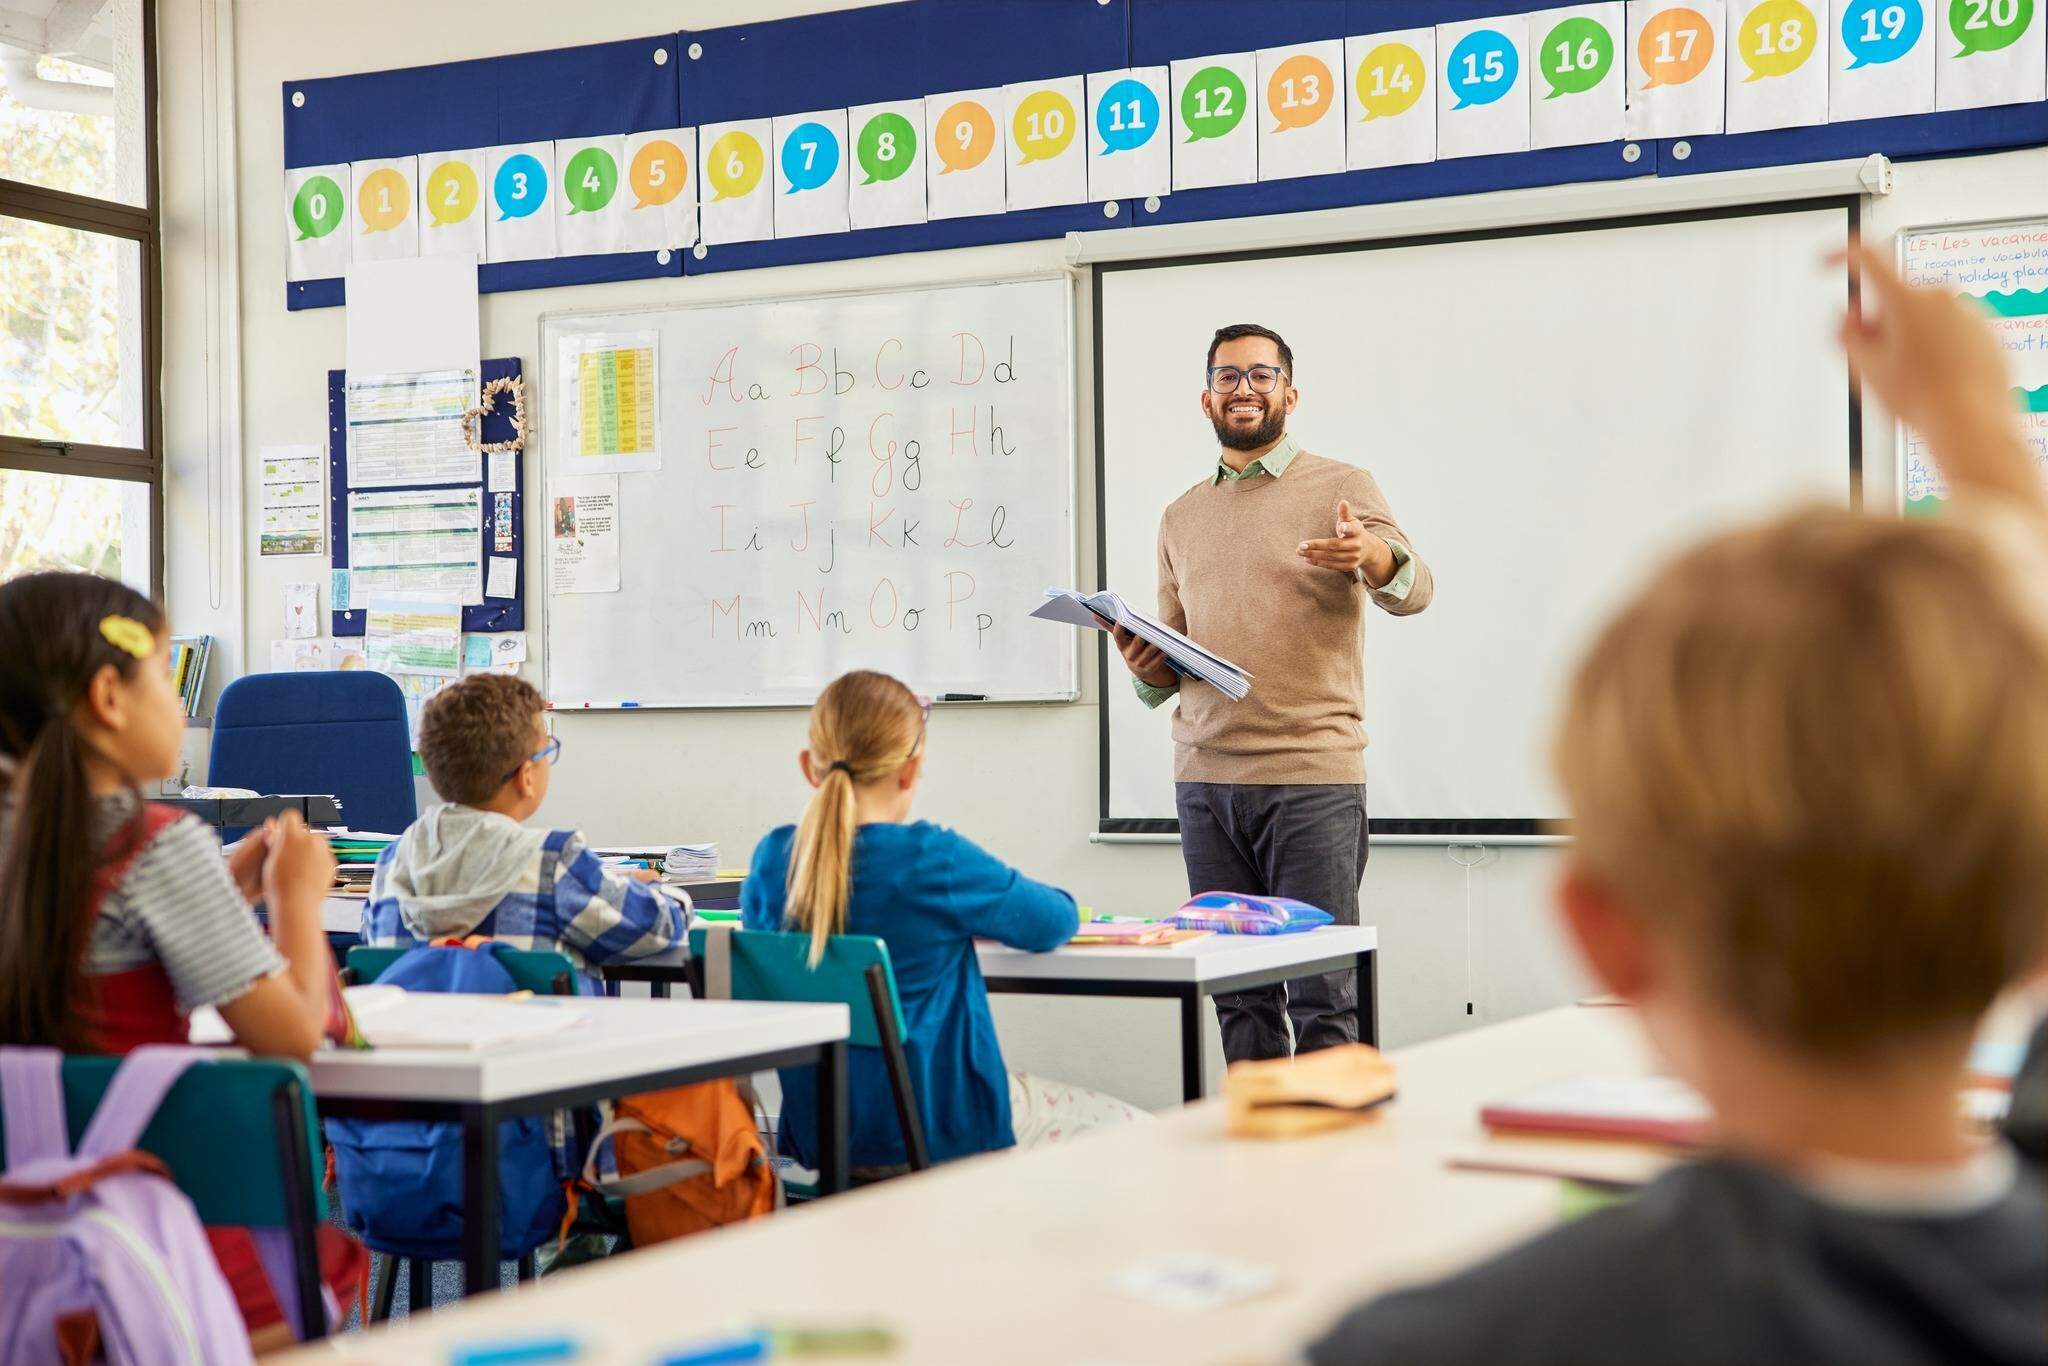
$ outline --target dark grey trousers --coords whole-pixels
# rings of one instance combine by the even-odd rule
[[[1252,785],[1176,783],[1181,845],[1191,893],[1218,890],[1294,898],[1331,913],[1339,924],[1359,924],[1359,890],[1369,853],[1365,785]],[[1226,1060],[1274,1058],[1360,1040],[1356,972],[1347,970],[1215,997]]]

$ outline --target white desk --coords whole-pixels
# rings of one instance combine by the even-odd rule
[[[1561,1206],[1555,1181],[1447,1169],[1444,1154],[1480,1136],[1478,1107],[1522,1088],[1572,1073],[1646,1070],[1630,1010],[1567,1008],[1399,1051],[1400,1095],[1370,1124],[1289,1142],[1230,1140],[1219,1100],[1050,1149],[979,1157],[729,1229],[621,1256],[401,1326],[334,1340],[343,1359],[439,1361],[451,1346],[565,1331],[584,1339],[582,1362],[646,1362],[732,1325],[884,1323],[900,1337],[899,1363],[1237,1362],[1279,1360],[1357,1298],[1464,1266],[1556,1222]],[[1280,1279],[1269,1294],[1216,1310],[1174,1311],[1120,1295],[1111,1283],[1126,1268],[1177,1252],[1216,1254],[1272,1268]],[[336,1355],[315,1346],[305,1360]]]
[[[1202,999],[1215,994],[1247,990],[1300,977],[1355,968],[1358,974],[1358,1009],[1362,1041],[1377,1044],[1376,928],[1331,925],[1307,932],[1273,936],[1213,935],[1175,947],[1065,946],[1048,953],[1032,953],[985,941],[977,942],[977,960],[990,992],[1175,998],[1179,1003],[1184,1100],[1193,1101],[1204,1095]],[[666,996],[675,983],[688,983],[686,955],[679,950],[604,969],[609,980],[650,982],[655,996]]]

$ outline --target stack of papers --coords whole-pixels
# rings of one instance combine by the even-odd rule
[[[576,1027],[589,1019],[589,1013],[556,997],[519,1000],[447,993],[410,993],[399,987],[368,984],[346,988],[344,994],[360,1031],[373,1048],[423,1048],[481,1050],[545,1037]]]
[[[1116,592],[1105,590],[1089,596],[1072,589],[1047,588],[1047,601],[1032,613],[1033,617],[1104,631],[1118,625],[1164,652],[1172,668],[1184,678],[1191,677],[1210,684],[1234,700],[1240,700],[1249,693],[1251,676],[1235,665],[1210,652],[1167,625],[1130,607]]]
[[[663,854],[662,866],[665,879],[672,882],[706,880],[714,878],[718,871],[718,853],[716,843],[690,843],[673,846]]]
[[[346,894],[367,894],[377,861],[385,848],[396,841],[396,835],[381,832],[355,831],[342,827],[329,832],[330,843],[336,859],[336,885]]]

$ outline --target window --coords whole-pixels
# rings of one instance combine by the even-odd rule
[[[0,30],[0,579],[35,569],[69,566],[117,576],[152,594],[161,593],[162,487],[160,368],[159,218],[156,188],[153,0],[7,0]]]

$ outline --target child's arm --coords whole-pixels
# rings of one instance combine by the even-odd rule
[[[954,831],[940,831],[938,837],[951,843],[948,896],[975,937],[991,938],[1009,946],[1035,952],[1049,951],[1068,941],[1080,927],[1076,900],[1063,890],[1029,879]]]
[[[654,881],[644,881],[606,866],[587,846],[580,834],[571,834],[560,850],[554,884],[555,908],[561,939],[594,966],[648,956],[671,948],[686,937],[689,915],[684,904]]]
[[[334,969],[323,926],[322,902],[333,882],[335,861],[325,836],[310,830],[296,812],[286,812],[272,828],[261,881],[275,945],[285,960],[285,971],[264,977],[218,1009],[239,1043],[254,1053],[306,1059],[315,1051],[323,1036],[334,985]]]

